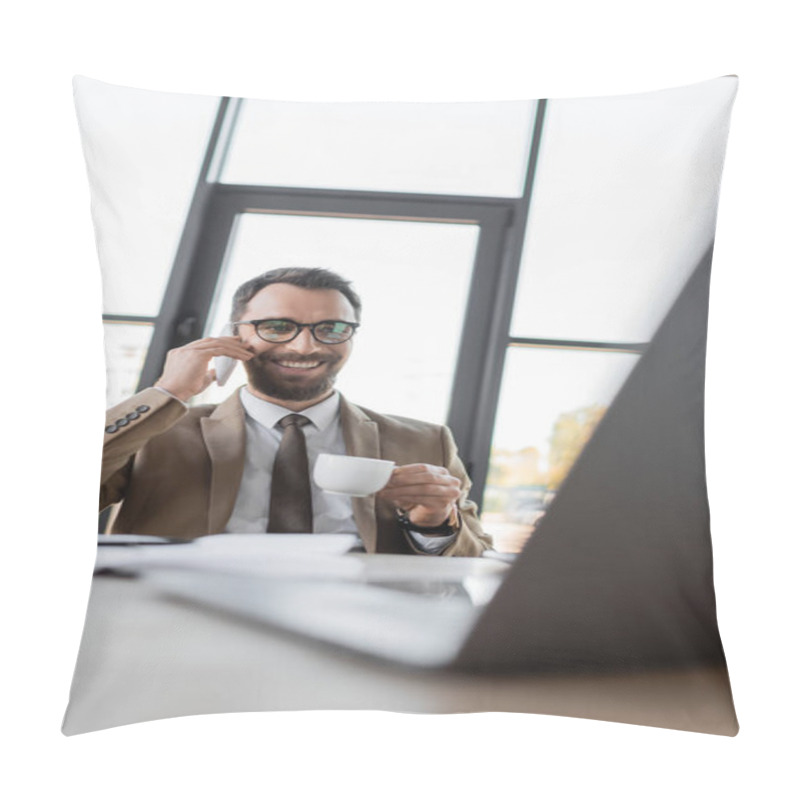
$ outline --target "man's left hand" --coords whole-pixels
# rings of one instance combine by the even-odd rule
[[[461,482],[444,467],[425,464],[411,464],[395,468],[388,483],[378,495],[393,504],[396,508],[404,510],[413,524],[423,527],[436,527],[445,523],[456,506],[461,492]]]

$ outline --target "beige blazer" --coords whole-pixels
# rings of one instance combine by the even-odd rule
[[[188,408],[159,390],[149,388],[107,411],[100,490],[100,509],[117,503],[111,531],[188,538],[222,532],[233,510],[244,466],[245,444],[245,414],[236,392],[219,406],[206,405]],[[341,421],[347,452],[351,455],[387,459],[401,464],[424,463],[444,466],[462,481],[461,515],[462,522],[457,539],[445,550],[444,555],[475,556],[491,546],[491,540],[481,529],[474,504],[466,499],[470,484],[448,428],[415,420],[378,414],[351,404],[341,397]],[[392,506],[372,496],[352,499],[354,517],[367,552],[396,553],[419,552],[398,525]]]

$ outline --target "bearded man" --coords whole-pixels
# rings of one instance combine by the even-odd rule
[[[348,281],[325,269],[288,268],[269,271],[241,285],[233,297],[230,335],[197,340],[168,352],[163,373],[156,384],[109,410],[106,422],[99,508],[118,503],[110,531],[190,539],[214,533],[303,533],[350,532],[357,533],[366,552],[475,556],[491,546],[491,540],[480,528],[474,503],[467,500],[470,483],[448,428],[416,420],[379,414],[351,403],[334,389],[335,378],[351,355],[362,303]],[[375,496],[354,498],[322,492],[309,477],[321,452],[393,460],[397,465],[386,487]],[[188,401],[209,386],[216,376],[211,360],[219,356],[242,361],[249,381],[220,405],[187,406]]]

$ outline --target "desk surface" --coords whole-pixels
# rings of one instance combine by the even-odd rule
[[[63,730],[70,735],[137,722],[188,715],[248,711],[301,710],[380,710],[423,713],[449,713],[491,711],[523,712],[588,718],[732,735],[737,725],[724,710],[728,707],[729,687],[725,671],[703,670],[608,676],[475,676],[404,668],[376,661],[228,616],[168,599],[144,579],[96,576],[93,582],[85,626]],[[424,579],[444,573],[454,575],[504,569],[504,565],[482,559],[433,559],[414,556],[349,556],[341,558],[362,560],[372,574],[419,572]]]

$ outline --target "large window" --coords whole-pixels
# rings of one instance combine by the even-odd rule
[[[117,234],[103,242],[110,401],[156,380],[168,349],[222,328],[235,286],[256,274],[278,266],[324,266],[351,279],[364,301],[363,325],[339,385],[351,400],[380,411],[449,424],[474,483],[473,498],[481,505],[484,523],[501,550],[518,550],[531,533],[685,281],[711,243],[714,203],[693,188],[717,179],[697,172],[709,116],[710,86],[590,101],[423,104],[308,104],[156,95],[132,90],[126,107],[109,108],[102,84],[90,83],[78,101],[80,114],[97,114],[120,126],[119,150],[86,154],[112,164],[122,178],[123,196],[104,228]],[[237,384],[234,377],[223,391],[213,386],[197,402],[216,402]]]
[[[92,187],[94,194],[106,200],[91,207],[97,230],[105,232],[96,242],[103,267],[103,298],[108,404],[114,404],[136,389],[173,265],[218,105],[216,98],[187,95],[172,95],[135,89],[125,90],[96,81],[82,80],[76,84],[76,107],[83,130],[84,150],[90,177],[102,175],[107,184]]]
[[[483,522],[504,550],[517,551],[528,538],[603,414],[626,378],[636,360],[633,354],[589,349],[515,346],[510,347],[506,360],[492,442],[491,460],[483,502]]]
[[[707,193],[692,190],[711,178],[694,166],[704,161],[694,149],[711,143],[697,132],[707,118],[711,88],[707,84],[680,90],[613,98],[549,101],[542,135],[511,323],[504,340],[505,355],[483,503],[483,519],[501,549],[518,550],[531,534],[569,470],[682,287],[712,242],[715,204],[708,204]]]
[[[220,180],[226,183],[404,193],[451,194],[475,196],[518,197],[522,195],[529,148],[532,106],[531,102],[479,103],[341,103],[311,104],[242,100]]]

